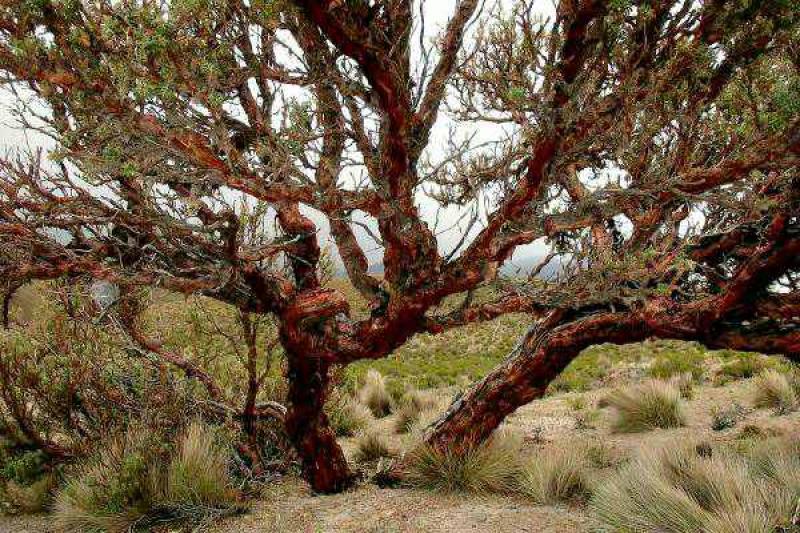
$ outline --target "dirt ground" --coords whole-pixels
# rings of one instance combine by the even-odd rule
[[[313,496],[298,479],[288,478],[275,483],[247,514],[222,521],[210,529],[214,533],[278,532],[282,533],[409,532],[536,532],[551,533],[596,531],[599,526],[584,507],[577,506],[538,506],[516,497],[440,494],[414,489],[382,489],[370,484],[363,484],[343,494],[328,496]],[[689,442],[719,442],[734,439],[744,424],[752,424],[786,434],[800,433],[800,413],[777,417],[767,410],[749,410],[736,428],[716,432],[711,429],[711,412],[714,405],[726,406],[735,401],[747,407],[751,381],[744,380],[719,387],[707,385],[695,389],[694,397],[688,403],[689,423],[686,427],[635,434],[615,434],[610,431],[610,413],[603,408],[593,428],[576,427],[575,393],[547,398],[524,407],[509,419],[508,424],[523,434],[529,447],[572,445],[580,443],[602,443],[616,458],[630,457],[640,447],[665,446]],[[0,533],[44,533],[55,531],[46,516],[0,518]],[[590,407],[611,389],[603,388],[582,394]],[[345,451],[352,452],[352,440],[345,439]],[[381,423],[388,431],[393,420],[387,419]],[[400,437],[395,437],[395,445],[401,446]]]

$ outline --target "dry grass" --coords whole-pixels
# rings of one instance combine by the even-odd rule
[[[7,481],[2,490],[3,496],[3,501],[7,503],[15,512],[26,514],[38,513],[46,510],[52,501],[52,496],[57,484],[57,479],[53,474],[48,474],[29,484],[23,484],[13,481]]]
[[[377,461],[383,458],[390,458],[396,455],[391,446],[387,437],[375,430],[369,430],[358,436],[356,443],[356,450],[354,456],[355,461],[362,463]]]
[[[756,408],[772,408],[776,414],[785,414],[794,410],[797,408],[797,395],[793,386],[789,379],[786,375],[776,370],[772,369],[762,373],[753,380],[753,403]]]
[[[388,390],[384,377],[377,370],[371,369],[366,374],[364,383],[358,393],[358,397],[361,402],[369,408],[373,415],[380,418],[386,416],[391,413],[392,407],[392,397]]]
[[[402,433],[410,432],[417,422],[423,418],[423,414],[427,412],[436,410],[441,406],[442,401],[430,392],[411,389],[405,393],[401,399],[398,407],[395,411],[396,417],[395,427],[397,432]]]
[[[55,522],[60,531],[77,532],[98,531],[121,532],[155,523],[184,522],[199,526],[223,515],[241,511],[227,468],[228,450],[208,427],[194,422],[182,435],[175,453],[166,461],[154,451],[154,443],[144,431],[133,431],[115,439],[92,460],[81,467],[56,497],[54,509]]]
[[[676,447],[643,454],[598,488],[592,500],[591,508],[604,523],[615,531],[657,532],[668,531],[683,533],[702,531],[711,533],[770,532],[790,524],[800,492],[800,456],[795,447],[781,444],[754,457],[744,457],[725,450],[717,450],[701,455],[692,447]]]
[[[651,380],[635,386],[631,386],[614,392],[606,397],[605,403],[614,410],[615,416],[612,425],[612,429],[617,432],[629,433],[646,431],[657,428],[667,428],[680,427],[686,425],[686,413],[679,389],[673,384],[656,380]]]
[[[326,405],[326,412],[330,424],[337,436],[354,436],[368,428],[374,420],[371,410],[355,398],[348,395],[340,394],[336,394]]]
[[[552,447],[541,450],[526,461],[522,466],[517,482],[519,492],[540,504],[551,504],[585,498],[591,493],[591,482],[589,470],[589,463],[586,448],[570,446],[568,447]]]
[[[501,430],[485,443],[472,449],[461,455],[457,455],[447,450],[440,450],[423,444],[416,447],[406,458],[408,467],[407,478],[414,485],[434,490],[447,492],[462,491],[478,493],[506,493],[514,490],[520,466],[518,458],[521,445],[521,438],[513,433]]]

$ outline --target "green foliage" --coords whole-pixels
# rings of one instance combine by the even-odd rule
[[[685,408],[678,389],[672,384],[660,381],[653,380],[637,385],[618,390],[610,394],[606,399],[607,404],[614,410],[615,417],[611,426],[615,431],[628,433],[645,431],[657,428],[670,428],[684,426],[686,422]]]
[[[701,350],[692,350],[688,349],[684,352],[676,351],[663,351],[658,354],[649,366],[648,373],[651,377],[658,379],[666,379],[684,374],[690,374],[695,380],[699,380],[703,375],[703,362],[705,358],[705,353]]]
[[[712,421],[711,427],[715,431],[720,431],[735,427],[744,416],[744,409],[737,403],[735,402],[725,407],[715,406],[711,409]]]

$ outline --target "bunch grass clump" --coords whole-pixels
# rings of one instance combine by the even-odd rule
[[[422,419],[424,413],[435,410],[439,407],[441,403],[438,398],[429,392],[411,389],[403,395],[395,412],[396,416],[395,427],[397,432],[402,433],[406,433],[412,431],[416,423]]]
[[[515,490],[519,469],[519,453],[522,439],[517,435],[506,431],[500,431],[484,443],[458,454],[446,449],[442,450],[425,444],[418,445],[407,457],[408,478],[411,483],[420,487],[443,492],[507,493]]]
[[[387,437],[375,430],[369,430],[358,436],[356,443],[356,451],[354,455],[355,460],[361,463],[377,461],[383,458],[390,458],[396,455],[393,450]]]
[[[758,375],[753,382],[753,403],[756,408],[769,408],[773,409],[775,413],[780,415],[788,413],[796,409],[798,401],[796,392],[789,378],[785,374],[773,369],[770,369]]]
[[[370,369],[366,374],[364,383],[358,393],[358,398],[361,403],[367,406],[375,417],[381,418],[386,416],[391,413],[392,407],[392,397],[388,389],[384,378],[382,374],[376,370]]]
[[[770,447],[757,449],[755,455],[741,455],[725,449],[707,450],[701,455],[695,447],[677,447],[644,453],[608,480],[595,491],[590,507],[602,522],[613,531],[659,532],[666,531],[685,533],[701,531],[712,533],[771,532],[791,526],[800,492],[800,454],[794,445],[780,443]]]
[[[196,422],[189,425],[181,436],[176,450],[166,454],[161,450],[156,437],[139,428],[114,439],[91,460],[82,465],[56,496],[54,507],[55,521],[59,530],[68,532],[125,531],[158,523],[189,523],[199,526],[219,517],[242,510],[228,470],[228,448],[222,444],[211,428]]]
[[[612,423],[612,429],[617,432],[628,433],[648,431],[657,428],[672,428],[686,426],[687,418],[683,401],[679,390],[674,384],[657,380],[651,380],[638,385],[629,387],[615,391],[606,397],[605,403],[614,410],[615,417]]]
[[[335,394],[327,404],[325,409],[330,425],[336,434],[343,437],[354,436],[367,429],[374,420],[374,418],[371,410],[357,399],[351,396],[343,394]]]
[[[538,452],[526,461],[522,466],[518,478],[517,485],[519,492],[540,504],[551,504],[587,498],[591,492],[590,466],[586,449],[582,447],[563,447],[555,448],[551,447]]]

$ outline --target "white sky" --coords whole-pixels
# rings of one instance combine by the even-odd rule
[[[6,92],[0,90],[0,150],[5,151],[28,147],[51,147],[53,142],[36,131],[23,131],[8,110],[14,99]],[[459,222],[462,212],[454,208],[442,210],[438,217],[437,237],[442,254],[447,255],[460,239],[462,231],[459,227]],[[427,40],[439,33],[446,25],[455,8],[456,0],[429,0],[424,4]],[[450,133],[447,116],[440,112],[439,122],[434,129],[428,149],[431,158],[436,159],[438,154],[442,154]],[[514,256],[514,262],[529,264],[532,258],[541,256],[546,248],[541,241],[518,249]],[[360,227],[355,226],[355,231],[366,252],[371,264],[379,264],[382,252]],[[438,203],[419,193],[418,199],[421,215],[432,227],[437,214]],[[330,249],[335,250],[328,236],[328,226],[324,216],[309,209],[307,211],[317,224],[321,235],[321,242],[331,244]],[[498,125],[480,125],[479,136],[487,140],[495,138],[503,133]],[[548,16],[553,16],[555,9],[551,0],[540,0],[536,6],[537,11]],[[412,39],[415,48],[412,52],[418,57],[418,36]],[[499,0],[504,9],[513,4],[513,0]],[[488,0],[485,9],[489,9],[493,0]],[[460,225],[465,226],[469,217],[465,217]],[[467,132],[457,130],[455,134],[463,134]],[[474,228],[473,235],[480,228]]]

